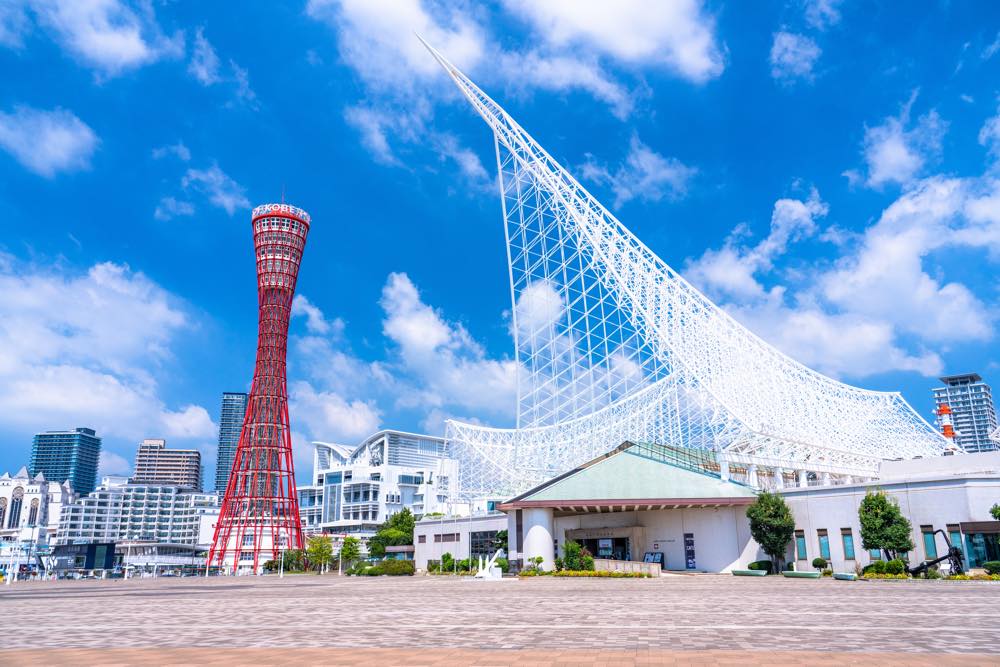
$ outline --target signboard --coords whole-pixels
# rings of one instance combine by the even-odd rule
[[[658,551],[660,550],[660,546],[659,543],[655,542],[653,544],[653,549],[654,551]]]
[[[684,547],[685,553],[686,569],[696,569],[696,564],[694,540],[694,535],[691,533],[684,533]]]
[[[598,540],[598,555],[603,556],[608,556],[612,555],[613,549],[613,543],[612,539],[602,538]]]

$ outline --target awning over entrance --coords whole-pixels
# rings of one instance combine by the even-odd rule
[[[501,510],[548,508],[558,515],[572,514],[625,512],[670,509],[711,508],[750,505],[757,495],[747,486],[723,480],[713,472],[684,468],[658,456],[652,446],[624,443],[611,452],[582,465],[500,505]]]

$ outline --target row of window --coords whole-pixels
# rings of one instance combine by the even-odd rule
[[[439,543],[460,542],[460,533],[443,533],[441,534],[434,534],[434,542]],[[418,535],[418,543],[422,544],[426,542],[426,535]]]
[[[935,531],[932,525],[921,525],[921,531],[924,550],[926,560],[932,560],[938,557],[935,535]],[[841,542],[845,560],[856,560],[855,543],[852,528],[841,528]],[[817,529],[817,542],[819,549],[819,557],[829,561],[831,557],[830,542],[828,531],[824,529]],[[800,560],[808,560],[808,551],[804,530],[795,530],[796,559]],[[949,539],[952,545],[961,545],[961,533],[958,525],[948,525]],[[868,554],[872,560],[879,560],[883,557],[879,549],[871,549]],[[905,561],[907,554],[902,554]]]

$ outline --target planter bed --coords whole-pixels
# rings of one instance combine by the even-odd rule
[[[821,572],[810,572],[788,571],[782,571],[782,576],[790,578],[820,579],[821,575]]]
[[[857,575],[854,573],[835,573],[833,574],[833,578],[837,580],[851,581],[855,581],[857,579]]]
[[[754,577],[767,576],[767,570],[732,570],[731,573],[735,576],[750,576]]]

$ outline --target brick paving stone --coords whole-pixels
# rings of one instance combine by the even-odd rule
[[[0,605],[5,617],[0,664],[240,664],[570,665],[698,664],[703,665],[965,664],[1000,664],[1000,632],[993,620],[1000,597],[1000,584],[985,582],[848,582],[712,576],[662,578],[651,580],[572,580],[545,578],[488,582],[449,577],[375,578],[292,576],[256,578],[198,578],[116,581],[22,582],[0,589]]]

